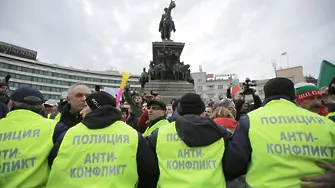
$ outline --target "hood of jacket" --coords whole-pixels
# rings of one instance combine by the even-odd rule
[[[214,121],[206,117],[201,117],[197,115],[191,115],[187,114],[187,115],[180,116],[176,113],[174,118],[175,120],[176,130],[178,134],[178,135],[188,147],[198,147],[211,145],[213,143],[221,139],[225,136],[225,132],[221,129],[219,127]]]
[[[101,129],[109,126],[116,122],[116,121],[121,120],[121,112],[117,109],[115,107],[109,106],[103,106],[99,108],[95,110],[94,110],[85,116],[85,117],[82,121],[83,124],[90,129]]]

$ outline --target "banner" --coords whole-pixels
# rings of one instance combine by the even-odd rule
[[[323,60],[321,64],[318,80],[317,85],[318,88],[320,88],[324,86],[328,86],[333,78],[335,77],[335,65],[329,62],[330,61]]]

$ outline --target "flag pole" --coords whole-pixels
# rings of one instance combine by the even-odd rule
[[[289,67],[289,57],[287,52],[286,51],[287,63],[288,69]]]
[[[276,61],[274,60],[272,60],[272,65],[274,69],[275,73],[275,77],[277,77],[277,68]]]

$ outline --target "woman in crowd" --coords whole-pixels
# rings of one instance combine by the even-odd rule
[[[219,107],[215,109],[210,117],[216,124],[224,127],[225,128],[226,128],[229,133],[233,134],[237,125],[237,121],[236,121],[234,116],[227,108],[223,107]]]

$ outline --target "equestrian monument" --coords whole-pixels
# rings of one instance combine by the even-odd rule
[[[190,92],[194,92],[194,81],[190,73],[190,65],[180,61],[180,57],[182,53],[185,43],[179,42],[174,42],[171,38],[171,33],[176,31],[175,25],[171,15],[171,11],[176,7],[175,1],[171,1],[168,7],[164,9],[164,14],[162,14],[161,19],[159,25],[159,31],[161,35],[162,42],[152,42],[153,60],[150,62],[148,71],[147,73],[144,67],[140,80],[141,84],[142,92],[150,93],[150,91],[154,91],[158,93],[162,98],[164,102],[168,103],[174,98],[180,98],[184,94]]]

